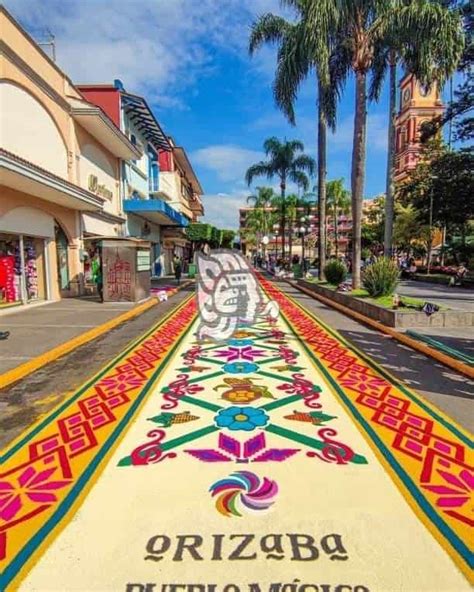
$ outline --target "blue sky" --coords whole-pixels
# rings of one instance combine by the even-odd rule
[[[281,13],[278,0],[5,0],[5,5],[36,38],[44,36],[47,27],[56,37],[57,62],[75,82],[111,82],[116,78],[121,79],[126,89],[146,96],[166,131],[186,149],[205,190],[206,220],[221,227],[234,228],[238,226],[238,210],[250,192],[242,178],[249,165],[263,158],[261,149],[264,139],[270,136],[302,139],[307,152],[315,157],[316,137],[315,79],[311,77],[302,87],[297,105],[297,127],[290,127],[274,105],[271,88],[275,63],[275,50],[267,47],[252,59],[248,56],[247,43],[250,25],[257,16],[268,11]],[[366,196],[372,197],[384,190],[386,157],[387,95],[385,90],[378,105],[369,106],[367,155]],[[334,136],[329,135],[328,156],[328,178],[344,177],[349,187],[353,115],[353,83],[350,79],[338,111],[338,129]],[[269,183],[264,178],[255,185]]]

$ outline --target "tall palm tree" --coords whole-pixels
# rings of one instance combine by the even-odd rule
[[[353,72],[355,79],[355,106],[351,177],[353,235],[353,264],[352,281],[354,289],[360,287],[361,241],[361,231],[362,209],[365,179],[367,111],[367,76],[373,65],[378,53],[391,45],[393,39],[399,38],[405,41],[411,36],[411,42],[415,44],[418,37],[426,38],[429,34],[434,35],[439,22],[438,4],[427,0],[414,0],[410,2],[403,0],[335,0],[338,10],[338,41],[335,45],[331,59],[334,81],[342,88],[349,72]],[[459,34],[455,35],[456,40],[451,49],[455,63],[461,54],[463,45],[462,29],[459,21]],[[422,50],[417,58],[420,63],[432,57]],[[443,68],[445,64],[441,63],[438,67]]]
[[[326,185],[327,199],[328,210],[330,211],[333,219],[335,243],[335,255],[338,259],[338,243],[339,239],[338,228],[338,218],[339,214],[348,213],[350,206],[350,192],[344,188],[344,178],[328,181]]]
[[[397,79],[397,65],[401,65],[406,73],[411,73],[424,86],[429,87],[435,82],[440,88],[454,71],[463,45],[460,16],[437,3],[406,1],[402,3],[405,14],[403,21],[406,26],[398,30],[389,30],[375,49],[372,67],[372,78],[369,95],[370,100],[379,100],[384,80],[388,70],[389,82],[388,149],[387,154],[385,215],[384,240],[384,255],[391,256],[393,243],[394,209],[394,172],[396,144],[395,134]],[[421,19],[430,19],[431,27],[417,27]],[[401,4],[392,0],[392,5]]]
[[[278,43],[278,63],[274,85],[274,95],[277,104],[287,117],[291,124],[295,124],[294,104],[301,82],[306,79],[313,69],[316,73],[318,94],[318,129],[317,136],[319,237],[319,276],[323,279],[326,256],[325,248],[326,190],[326,145],[328,124],[333,130],[335,126],[335,110],[337,86],[329,83],[329,56],[331,49],[331,33],[335,28],[337,14],[334,0],[281,0],[282,4],[296,9],[297,21],[290,22],[281,17],[268,13],[260,17],[253,25],[250,37],[249,48],[251,55],[265,43]]]
[[[280,224],[282,235],[282,256],[285,257],[286,202],[285,201],[287,182],[289,181],[294,183],[306,190],[309,185],[308,175],[314,175],[315,165],[314,159],[304,153],[304,146],[302,142],[297,140],[286,141],[282,142],[275,137],[272,137],[265,140],[263,145],[265,154],[267,159],[257,163],[248,168],[245,177],[246,181],[249,186],[256,177],[264,176],[269,179],[276,177],[279,179],[280,187],[281,211]]]

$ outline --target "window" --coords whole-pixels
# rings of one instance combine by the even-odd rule
[[[149,144],[148,149],[148,168],[149,192],[157,192],[159,188],[159,166],[158,157],[157,153],[156,153]]]
[[[137,141],[136,137],[132,132],[130,135],[130,142],[135,146],[137,146]],[[137,160],[136,159],[132,159],[133,164],[136,164],[137,162]]]

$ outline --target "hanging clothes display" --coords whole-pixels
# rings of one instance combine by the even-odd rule
[[[36,259],[37,259],[35,243],[34,243],[33,239],[25,238],[24,245],[24,259],[26,282],[27,296],[28,300],[37,300],[39,295],[38,290],[38,275]]]

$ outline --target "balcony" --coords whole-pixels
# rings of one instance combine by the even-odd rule
[[[188,225],[188,219],[161,199],[128,199],[124,201],[124,211],[128,214],[134,214],[147,220],[152,223],[164,226],[169,226],[184,227]]]
[[[138,193],[144,198],[148,197],[149,189],[149,184],[147,175],[142,172],[137,165],[128,162],[125,166],[125,175],[128,187],[128,192],[129,196],[133,195],[134,193]]]

